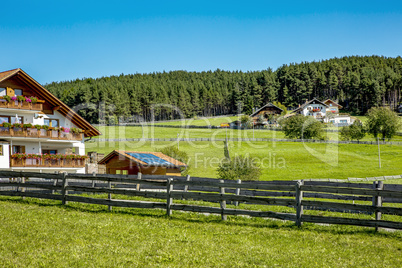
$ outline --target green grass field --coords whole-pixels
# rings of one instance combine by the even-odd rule
[[[402,146],[381,145],[381,154],[382,168],[378,168],[378,149],[376,145],[328,144],[285,142],[230,142],[229,146],[231,155],[240,154],[249,154],[257,159],[262,165],[262,180],[288,180],[318,178],[346,179],[350,177],[367,177],[402,174]],[[223,156],[223,142],[180,142],[179,147],[190,156],[190,175],[200,177],[217,177],[216,170]],[[95,151],[106,154],[115,149],[137,151],[157,151],[166,146],[177,145],[177,142],[96,142],[86,144],[87,151]]]
[[[348,226],[323,226],[305,223],[299,230],[293,223],[266,219],[241,217],[228,217],[228,221],[222,222],[219,216],[174,212],[169,219],[163,210],[115,209],[111,214],[102,206],[72,203],[65,207],[54,201],[0,197],[0,267],[7,267],[399,267],[402,261],[402,232],[390,232],[382,231],[375,233],[372,228],[367,228]]]
[[[241,118],[238,116],[221,116],[217,117],[196,117],[191,119],[187,119],[175,121],[170,121],[158,122],[154,124],[165,125],[182,126],[186,125],[203,126],[207,126],[209,125],[214,126],[218,126],[222,123],[229,123],[236,120],[238,120]]]
[[[70,202],[67,206],[61,206],[60,202],[28,198],[0,197],[0,267],[399,267],[402,262],[402,232],[375,231],[371,228],[349,226],[305,224],[299,229],[294,223],[268,219],[229,216],[227,221],[223,222],[219,215],[173,212],[172,217],[167,217],[164,210],[113,208],[113,212],[107,212],[105,206],[89,205]],[[262,163],[262,180],[288,180],[318,178],[329,178],[344,179],[348,177],[365,177],[402,174],[402,146],[381,145],[382,168],[378,169],[378,153],[376,145],[343,145],[308,143],[272,142],[229,142],[231,155],[248,153]],[[180,149],[188,153],[190,157],[190,176],[216,177],[216,168],[223,157],[223,142],[179,142]],[[101,127],[103,138],[136,138],[143,137],[176,138],[178,132],[180,137],[225,137],[227,130],[194,129],[186,130],[169,128]],[[177,145],[177,142],[104,142],[94,139],[86,144],[86,150],[108,154],[113,150],[157,151],[167,145]],[[266,131],[254,131],[255,137],[281,138],[282,132]],[[252,138],[252,131],[228,130],[229,137]],[[284,212],[294,209],[286,207],[265,207],[270,210]],[[306,211],[305,214],[332,215],[332,212]],[[398,216],[384,215],[384,219],[399,221]],[[373,215],[355,214],[350,217],[373,218]],[[179,203],[192,201],[174,200]]]
[[[98,129],[102,132],[101,136],[94,138],[107,138],[111,139],[119,138],[123,139],[130,138],[144,138],[148,139],[153,138],[177,138],[179,135],[179,138],[209,138],[213,139],[218,138],[222,139],[226,137],[231,138],[259,138],[282,139],[286,139],[286,138],[282,131],[275,131],[263,129],[249,129],[245,130],[237,129],[207,129],[185,128],[154,127],[150,126],[144,126],[140,127],[134,126],[99,126]],[[340,132],[324,132],[328,140],[332,140],[334,141],[339,140]],[[377,140],[370,135],[366,135],[361,141],[375,141]],[[402,142],[402,136],[396,136],[391,140],[397,142]]]

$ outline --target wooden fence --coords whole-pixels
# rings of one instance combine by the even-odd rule
[[[228,138],[227,140],[231,141],[235,141],[249,142],[251,141],[256,142],[260,141],[261,142],[300,142],[319,143],[342,144],[350,144],[373,145],[378,145],[378,141],[348,141],[326,140],[304,139],[286,139],[264,138]],[[226,141],[227,138],[99,138],[97,139],[86,140],[86,141],[97,142],[113,142],[150,141],[156,142],[157,141],[176,141],[174,142],[180,141],[184,142],[193,141],[191,142],[198,141],[209,141],[207,142],[216,141]],[[379,141],[379,145],[402,145],[402,142],[397,142]]]
[[[96,174],[92,175],[84,174],[52,174],[28,172],[0,171],[0,195],[29,197],[58,200],[65,204],[72,202],[106,205],[110,210],[114,207],[128,207],[133,208],[164,209],[169,216],[173,210],[220,214],[224,221],[228,215],[245,215],[253,217],[263,217],[294,221],[298,227],[304,222],[309,222],[327,224],[342,224],[381,228],[402,229],[402,185],[385,184],[381,181],[370,184],[339,182],[305,181],[277,181],[255,182],[228,181],[204,178],[156,176]],[[335,212],[335,216],[312,215],[305,210],[321,210]],[[268,206],[283,206],[288,207],[285,211],[294,211],[291,213],[277,212],[270,210]],[[239,203],[252,204],[253,210],[238,208]],[[83,193],[102,193],[107,194],[107,198],[97,195],[83,195]],[[337,217],[336,212],[347,213],[348,217]],[[211,206],[200,205],[198,201],[211,202]],[[382,219],[382,214],[393,215],[387,220]],[[133,200],[126,197],[141,197],[141,200]],[[365,220],[355,213],[365,214]],[[148,197],[153,200],[145,201]],[[120,199],[113,199],[113,195]],[[383,204],[392,204],[387,206]]]

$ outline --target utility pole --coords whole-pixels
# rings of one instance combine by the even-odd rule
[[[254,134],[254,120],[252,120],[253,128],[253,141],[255,139]]]
[[[179,151],[179,133],[177,133],[177,145]]]

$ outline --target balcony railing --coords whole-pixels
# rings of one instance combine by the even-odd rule
[[[8,102],[4,100],[0,100],[0,108],[18,109],[33,110],[42,111],[43,109],[43,104],[38,102],[36,103],[23,102],[15,101]]]
[[[25,158],[11,158],[11,167],[41,167],[70,168],[80,168],[85,167],[85,159],[53,159],[49,160],[43,159]]]
[[[55,140],[72,140],[81,141],[83,138],[82,133],[68,133],[60,131],[54,130],[50,130],[31,128],[14,128],[0,127],[0,137],[16,137],[39,138],[43,138]]]

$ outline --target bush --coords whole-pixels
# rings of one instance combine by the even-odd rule
[[[283,110],[281,114],[283,116],[287,114],[287,107],[279,102],[273,102],[274,105],[282,109]]]
[[[161,151],[162,153],[175,159],[186,164],[187,164],[187,168],[183,174],[184,175],[188,174],[190,168],[188,164],[189,158],[188,154],[186,152],[182,151],[181,151],[175,146],[168,146],[161,149]]]
[[[381,136],[382,140],[388,139],[389,140],[394,136],[401,126],[401,122],[400,119],[396,113],[392,111],[388,108],[382,107],[378,108],[376,107],[368,110],[368,119],[366,123],[366,127],[367,131],[375,137]]]
[[[365,134],[365,130],[360,120],[355,120],[353,124],[352,125],[343,127],[340,134],[341,138],[341,140],[348,140],[346,141],[353,140],[358,140],[358,141],[363,138],[364,138]]]
[[[285,119],[281,121],[282,129],[286,137],[290,138],[305,139],[310,139],[314,138],[321,139],[323,138],[323,123],[316,120],[312,117],[300,115],[296,115]]]
[[[245,115],[241,116],[240,121],[243,129],[244,128],[250,128],[252,127],[252,123],[251,119],[248,115]]]
[[[232,161],[226,158],[221,162],[217,170],[219,179],[234,180],[240,179],[246,181],[259,180],[260,174],[261,176],[261,171],[260,167],[251,157],[247,156],[237,155]]]

